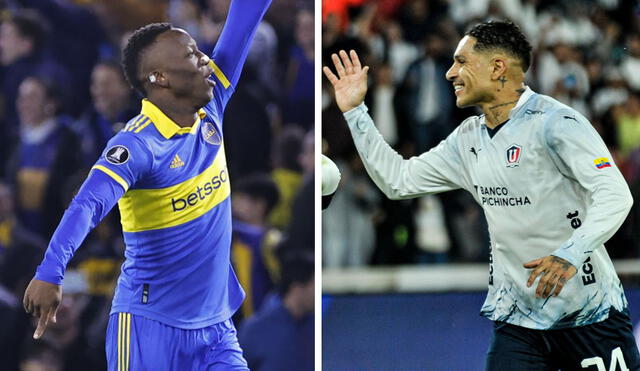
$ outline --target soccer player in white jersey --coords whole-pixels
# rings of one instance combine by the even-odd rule
[[[367,67],[362,67],[355,51],[331,55],[338,76],[327,67],[322,70],[334,87],[337,104],[343,112],[358,151],[369,174],[378,187],[391,199],[404,199],[461,188],[470,192],[486,213],[491,239],[490,275],[487,298],[480,313],[494,322],[493,337],[485,365],[486,370],[640,370],[640,358],[633,334],[623,290],[604,245],[626,218],[633,202],[629,189],[603,141],[586,118],[576,111],[550,97],[533,92],[523,81],[531,60],[531,45],[512,22],[486,22],[474,26],[459,42],[446,78],[453,83],[457,107],[478,106],[484,114],[467,118],[439,145],[418,156],[405,160],[386,143],[376,129],[363,101],[367,88]]]

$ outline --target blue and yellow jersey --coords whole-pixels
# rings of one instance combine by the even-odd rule
[[[143,100],[141,114],[129,122],[125,128],[112,139],[93,170],[102,171],[122,186],[126,192],[118,202],[126,247],[125,258],[113,302],[112,312],[126,312],[140,314],[173,326],[199,328],[225,320],[230,317],[241,304],[244,294],[231,268],[229,250],[231,235],[230,185],[221,132],[221,116],[211,104],[198,112],[198,118],[192,127],[181,128],[165,115],[151,101]]]
[[[230,183],[226,163],[222,133],[222,122],[224,110],[238,80],[254,33],[271,0],[233,0],[225,26],[213,52],[211,65],[217,80],[212,101],[198,112],[198,117],[191,127],[181,128],[149,100],[143,100],[140,114],[129,121],[123,129],[111,139],[63,218],[36,273],[36,278],[60,284],[66,264],[85,236],[118,200],[126,248],[125,259],[115,292],[111,313],[124,312],[138,314],[172,326],[188,329],[205,327],[229,319],[241,305],[244,294],[230,264],[231,226]]]

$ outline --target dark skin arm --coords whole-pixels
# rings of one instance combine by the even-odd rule
[[[56,314],[61,301],[62,291],[60,286],[33,278],[29,284],[25,292],[23,303],[24,308],[27,313],[32,315],[38,319],[38,324],[33,336],[34,339],[39,339],[43,334],[50,321],[56,324]]]
[[[539,275],[540,277],[536,291],[536,297],[541,298],[546,298],[551,295],[558,296],[567,281],[573,277],[577,273],[577,269],[572,264],[561,258],[552,255],[534,260],[523,264],[524,268],[533,269],[527,282],[527,287],[531,287]]]

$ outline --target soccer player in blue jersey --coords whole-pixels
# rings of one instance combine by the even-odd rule
[[[233,0],[223,31],[210,58],[201,52],[189,34],[166,23],[148,25],[133,33],[124,49],[123,66],[129,83],[144,96],[141,113],[129,121],[125,128],[111,139],[63,217],[24,296],[24,309],[39,319],[34,338],[41,337],[50,320],[54,322],[61,295],[60,287],[66,265],[89,231],[96,226],[117,202],[120,210],[126,247],[125,258],[114,296],[107,333],[106,349],[109,370],[248,370],[236,337],[236,331],[230,318],[240,306],[245,295],[237,280],[230,263],[231,221],[230,188],[222,135],[223,112],[238,80],[257,26],[270,4],[270,0]]]

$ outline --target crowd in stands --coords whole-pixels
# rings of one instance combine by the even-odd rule
[[[549,95],[574,108],[587,117],[601,135],[629,184],[636,202],[624,224],[606,245],[612,258],[640,258],[640,120],[640,8],[636,1],[618,0],[566,1],[528,0],[325,0],[322,11],[322,65],[331,66],[330,55],[341,49],[355,49],[365,64],[370,66],[368,91],[365,101],[378,129],[387,142],[406,158],[423,153],[440,142],[466,117],[479,114],[475,108],[457,109],[452,84],[445,79],[445,73],[452,63],[453,52],[462,36],[474,24],[487,20],[510,20],[519,25],[533,46],[533,61],[525,82],[536,92]],[[489,238],[483,213],[470,194],[460,191],[402,201],[389,201],[371,182],[355,150],[347,126],[333,98],[331,85],[323,78],[322,93],[322,121],[323,153],[337,162],[342,174],[342,181],[330,207],[322,213],[323,267],[488,261]]]
[[[0,369],[10,371],[106,370],[104,340],[113,291],[123,258],[124,246],[117,207],[92,231],[69,264],[63,285],[63,298],[55,324],[51,325],[41,340],[33,341],[34,321],[22,309],[22,296],[64,211],[110,138],[139,112],[141,99],[127,84],[120,63],[122,49],[132,31],[150,22],[168,22],[189,32],[203,52],[210,54],[222,29],[231,0],[0,0],[0,207]],[[225,149],[232,187],[233,223],[232,262],[248,298],[234,318],[251,370],[282,370],[293,358],[305,371],[313,368],[314,149],[314,35],[313,0],[280,0],[274,1],[258,29],[238,86],[226,109],[224,121]],[[292,357],[281,357],[284,351]]]

